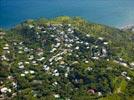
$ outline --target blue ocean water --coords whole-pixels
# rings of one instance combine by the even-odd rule
[[[99,23],[111,26],[118,27],[123,26],[129,24],[134,24],[134,0],[0,0],[0,27],[7,28],[12,27],[18,23],[19,23],[27,19],[33,19],[43,17],[50,18],[54,18],[54,17],[66,15],[67,16],[79,16],[84,18],[92,22]]]

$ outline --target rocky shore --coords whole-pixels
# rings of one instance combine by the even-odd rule
[[[125,30],[126,32],[126,30],[134,32],[134,24],[130,24],[125,26],[120,28],[121,30]]]

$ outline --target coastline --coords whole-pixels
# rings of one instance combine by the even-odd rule
[[[128,30],[134,32],[134,24],[130,24],[126,25],[122,27],[118,28],[121,30]]]

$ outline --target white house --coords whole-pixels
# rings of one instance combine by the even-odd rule
[[[58,94],[54,94],[55,99],[56,98],[59,98],[61,96]]]
[[[4,60],[9,61],[9,59],[4,55],[2,55],[1,58],[1,60]]]
[[[126,77],[127,80],[131,80],[131,78],[130,77]]]
[[[55,60],[56,61],[62,60],[64,58],[62,57],[56,57]]]
[[[92,57],[92,59],[98,60],[100,58],[98,57]]]
[[[8,87],[3,87],[2,89],[1,87],[1,92],[4,93],[11,92],[11,89],[6,88]]]
[[[85,48],[89,49],[89,45],[88,47]]]
[[[57,73],[52,74],[55,76],[59,76],[59,75],[58,71]]]
[[[31,63],[26,61],[25,64],[29,64]]]
[[[29,58],[27,59],[31,60],[35,59],[34,58],[33,54],[32,56],[31,54]]]
[[[5,44],[5,47],[9,47],[9,44]]]
[[[18,65],[23,65],[23,62],[19,62]]]
[[[31,73],[29,74],[34,74],[36,72],[32,70],[28,71]]]
[[[97,38],[100,40],[104,40],[104,38],[102,37]]]
[[[50,51],[52,53],[58,49],[54,48]]]
[[[34,26],[33,25],[29,25],[29,28],[33,28]]]
[[[12,82],[12,84],[13,88],[17,88],[17,83],[16,82]]]
[[[60,45],[60,43],[57,43],[55,46],[57,49]]]
[[[89,43],[87,42],[85,42],[85,45],[89,45]]]
[[[79,50],[79,46],[78,46],[74,48],[77,50]]]
[[[42,58],[36,60],[41,61],[45,59],[45,57],[40,57]]]
[[[19,67],[20,69],[24,69],[24,65],[20,65]]]
[[[22,54],[24,52],[22,51],[18,51],[19,54]]]
[[[127,76],[127,72],[122,72],[121,75],[123,76]]]
[[[44,64],[43,68],[46,72],[47,71],[51,68],[49,66],[45,65]]]
[[[22,77],[26,76],[24,75],[26,74],[21,74]]]
[[[69,27],[71,27],[71,24],[68,24]]]
[[[68,73],[65,73],[65,77],[68,77]]]
[[[90,35],[88,34],[85,36],[90,37]]]
[[[9,47],[3,47],[3,50],[9,50]]]
[[[131,61],[130,66],[134,67],[134,62],[132,62]]]
[[[102,96],[102,93],[100,92],[98,92],[98,96]]]
[[[89,63],[89,61],[85,61],[85,63]]]
[[[93,68],[89,67],[86,69],[89,71],[93,70]]]
[[[29,74],[29,71],[24,71],[25,74]]]
[[[108,42],[103,42],[104,45],[108,45]]]
[[[24,49],[25,53],[26,52],[30,51],[30,48],[29,50],[26,46]]]

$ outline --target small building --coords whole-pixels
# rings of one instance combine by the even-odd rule
[[[46,72],[47,71],[51,68],[49,66],[45,65],[44,64],[43,68]]]
[[[130,65],[132,67],[134,67],[134,62],[131,62]]]
[[[68,77],[68,73],[66,71],[65,76],[66,77]]]
[[[29,28],[33,28],[34,26],[33,25],[29,25]]]
[[[60,95],[58,94],[54,94],[55,99],[56,98],[60,98]]]
[[[122,72],[121,75],[123,76],[127,76],[127,72]]]
[[[26,74],[21,74],[22,77],[26,76],[24,75]]]
[[[0,36],[6,35],[5,34],[5,32],[0,32]]]
[[[29,58],[27,59],[31,60],[35,59],[34,58],[33,54],[32,56],[31,54]]]
[[[86,92],[93,94],[97,93],[96,92],[96,89],[90,89]]]
[[[77,50],[79,50],[79,46],[78,46],[74,48]]]
[[[10,94],[11,90],[11,89],[6,88],[8,87],[3,87],[2,89],[1,87],[1,91],[0,89],[1,93],[5,93],[9,92]]]
[[[58,49],[54,48],[50,51],[52,53],[56,51]]]
[[[97,60],[100,58],[98,57],[92,57],[92,59]]]
[[[30,62],[26,61],[25,64],[30,64]]]
[[[28,71],[31,73],[29,74],[34,74],[36,72],[32,70]]]
[[[92,70],[94,69],[90,67],[89,67],[85,70],[91,71]]]
[[[24,69],[24,65],[20,65],[19,68],[20,69]]]
[[[108,42],[103,42],[104,45],[108,45]]]
[[[98,96],[102,96],[102,93],[100,92],[98,92]]]
[[[126,78],[127,80],[131,80],[131,78],[127,76]]]
[[[29,74],[29,71],[24,71],[25,74]]]
[[[42,61],[46,58],[44,57],[39,58],[41,59],[37,59],[38,61]]]
[[[90,62],[89,61],[85,61],[86,64]]]
[[[104,38],[102,37],[97,38],[100,40],[104,40]]]
[[[90,37],[90,35],[88,34],[85,36]]]
[[[9,50],[9,46],[10,45],[6,44],[5,45],[3,48],[3,50]]]

